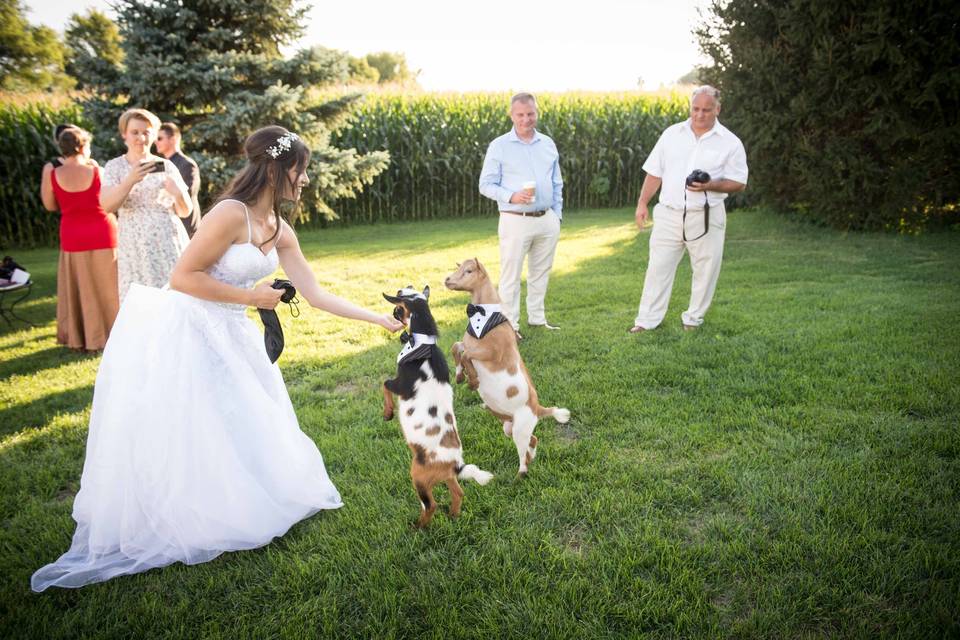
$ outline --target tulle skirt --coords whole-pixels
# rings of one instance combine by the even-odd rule
[[[241,310],[199,300],[181,293],[133,285],[125,299],[104,352],[96,381],[84,468],[72,515],[78,525],[68,552],[33,575],[30,586],[37,592],[50,586],[77,587],[178,562],[193,564],[209,561],[225,551],[256,548],[285,533],[293,524],[321,510],[342,507],[340,496],[330,480],[316,445],[301,431],[278,367],[267,360],[262,335]]]

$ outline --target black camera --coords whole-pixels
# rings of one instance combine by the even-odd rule
[[[698,169],[694,169],[690,175],[686,177],[686,186],[689,187],[694,183],[705,183],[709,182],[711,178],[709,174],[705,171]]]

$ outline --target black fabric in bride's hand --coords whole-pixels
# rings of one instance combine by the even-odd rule
[[[284,337],[277,313],[272,309],[257,309],[264,326],[264,341],[266,350],[271,363],[275,363],[283,351],[284,345]],[[289,280],[281,279],[275,279],[271,286],[276,289],[284,290],[280,300],[289,304],[292,317],[299,317],[298,302],[294,285]]]

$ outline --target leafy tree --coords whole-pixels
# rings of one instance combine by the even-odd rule
[[[102,12],[92,9],[85,15],[74,14],[70,19],[65,30],[65,41],[67,53],[66,72],[77,80],[79,89],[87,86],[86,78],[96,78],[98,82],[103,83],[108,79],[112,82],[116,82],[121,71],[124,58],[119,31],[116,24]]]
[[[409,83],[414,82],[417,74],[410,71],[408,67],[405,55],[399,52],[379,52],[375,53],[367,54],[366,59],[367,63],[372,67],[378,71],[380,83]]]
[[[677,84],[686,85],[697,85],[701,84],[702,69],[695,67],[675,81]]]
[[[44,26],[30,26],[25,17],[25,6],[18,0],[0,0],[0,86],[10,90],[57,89],[70,88],[73,83],[64,72],[64,47],[57,35],[52,29]]]
[[[960,197],[960,37],[960,5],[944,0],[905,2],[890,0],[765,0],[713,0],[707,20],[697,32],[701,48],[715,62],[706,78],[724,89],[724,120],[744,138],[751,166],[751,191],[768,202],[814,220],[849,229],[917,229],[934,220],[957,220]]]
[[[124,58],[123,67],[112,67],[109,73],[92,75],[88,84],[97,94],[85,103],[85,113],[102,127],[108,138],[116,141],[115,120],[124,109],[139,105],[179,124],[184,133],[184,147],[200,164],[206,186],[204,196],[208,203],[242,164],[242,142],[249,133],[266,124],[280,124],[299,134],[312,149],[311,183],[303,192],[305,215],[336,217],[330,203],[335,198],[352,197],[385,168],[389,157],[385,152],[372,152],[362,155],[330,145],[330,131],[343,123],[358,94],[326,99],[315,97],[314,86],[345,82],[349,67],[347,54],[319,47],[300,50],[285,58],[280,49],[300,37],[307,8],[295,0],[157,0],[147,3],[136,0],[117,0],[115,7]]]
[[[365,84],[365,83],[374,84],[379,82],[380,75],[378,71],[370,65],[364,57],[358,57],[350,56],[348,60],[349,70],[349,78],[351,82]]]

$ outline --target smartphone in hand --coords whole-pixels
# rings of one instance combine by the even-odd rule
[[[144,164],[150,165],[149,173],[163,173],[165,170],[164,160],[148,160],[141,163]]]

